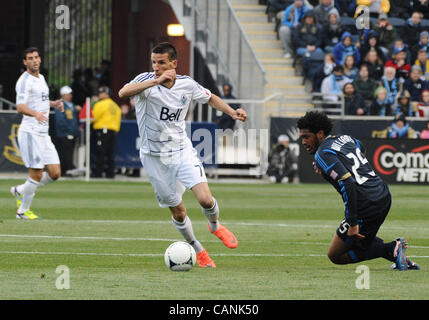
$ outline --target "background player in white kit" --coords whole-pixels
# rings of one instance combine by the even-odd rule
[[[139,133],[142,140],[140,155],[141,161],[153,187],[160,206],[169,208],[172,214],[173,225],[194,248],[197,254],[197,262],[200,267],[217,267],[206,251],[196,239],[193,230],[191,221],[186,213],[186,209],[182,200],[185,187],[192,190],[208,220],[208,229],[214,234],[229,248],[237,248],[238,242],[233,233],[219,223],[219,207],[209,188],[203,167],[194,150],[191,142],[187,136],[185,118],[192,100],[207,103],[212,107],[229,115],[234,119],[246,121],[247,117],[246,112],[242,109],[235,110],[208,90],[202,87],[190,77],[177,75],[176,70],[178,60],[176,48],[169,43],[161,43],[154,48],[151,55],[153,72],[142,73],[118,92],[121,98],[134,96]]]
[[[52,101],[49,100],[49,89],[44,77],[40,72],[41,58],[37,48],[32,47],[25,50],[23,54],[23,63],[26,67],[26,71],[21,75],[17,82],[16,87],[17,99],[16,97],[17,110],[23,117],[18,133],[18,138],[19,148],[23,162],[29,170],[29,176],[25,183],[21,185],[12,187],[10,191],[14,197],[16,197],[18,210],[16,216],[19,219],[36,219],[39,217],[30,210],[30,206],[35,194],[37,188],[43,186],[56,180],[60,177],[61,171],[59,157],[48,133],[49,129],[49,115],[50,107],[55,107],[64,112],[64,106],[62,100]]]

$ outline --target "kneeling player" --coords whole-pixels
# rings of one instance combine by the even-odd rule
[[[303,145],[309,153],[315,155],[313,165],[316,172],[333,185],[336,190],[341,194],[345,205],[345,218],[340,225],[333,238],[328,251],[328,257],[334,264],[348,264],[381,257],[394,262],[398,270],[419,269],[418,265],[407,258],[405,254],[407,243],[405,239],[399,238],[386,244],[376,236],[389,211],[391,204],[391,195],[387,186],[381,178],[376,175],[364,155],[365,150],[359,140],[347,135],[331,136],[332,122],[325,114],[317,112],[309,112],[298,120],[297,126],[300,130],[300,135]]]

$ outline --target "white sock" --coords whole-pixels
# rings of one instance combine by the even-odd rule
[[[50,178],[49,174],[47,172],[43,172],[42,178],[40,182],[39,183],[39,187],[42,187],[50,183],[54,182],[54,180]]]
[[[208,209],[204,208],[202,208],[202,210],[204,214],[207,218],[210,226],[210,229],[213,231],[217,231],[220,225],[219,224],[219,220],[218,222],[220,212],[219,209],[216,199],[213,197],[214,204],[212,208]]]
[[[177,221],[172,217],[172,221],[175,228],[181,233],[183,237],[195,250],[197,254],[201,252],[204,249],[198,240],[196,240],[193,230],[192,225],[190,218],[187,215],[185,219],[182,223]]]
[[[38,188],[39,184],[40,183],[30,178],[28,178],[26,182],[22,185],[21,191],[22,197],[22,202],[18,210],[18,213],[21,214],[26,212],[30,209],[31,203],[34,197],[36,189]]]
[[[24,182],[24,184],[16,186],[16,189],[19,194],[22,194],[23,192],[23,188],[25,184]]]

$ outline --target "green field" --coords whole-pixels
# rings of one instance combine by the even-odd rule
[[[60,181],[38,190],[32,209],[43,218],[37,221],[15,220],[15,203],[9,192],[10,186],[23,182],[1,180],[0,188],[0,299],[233,299],[429,299],[429,187],[391,186],[393,201],[391,212],[378,235],[389,242],[400,235],[408,239],[407,255],[420,264],[422,270],[405,272],[391,271],[389,261],[380,259],[344,266],[333,265],[325,255],[334,232],[343,218],[343,204],[341,198],[330,185],[211,184],[211,188],[221,207],[221,222],[235,233],[240,243],[238,249],[227,249],[218,239],[208,232],[205,218],[190,191],[186,192],[184,198],[197,236],[218,266],[215,270],[195,267],[191,272],[170,272],[164,264],[163,253],[170,243],[182,238],[172,225],[168,210],[159,208],[149,183],[102,181],[98,182]],[[368,266],[370,273],[370,288],[359,290],[355,284],[358,274],[355,269],[361,265]],[[70,273],[70,290],[58,290],[56,267],[66,265]]]

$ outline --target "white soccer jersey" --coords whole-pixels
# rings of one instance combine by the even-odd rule
[[[141,149],[144,154],[148,154],[161,156],[170,155],[187,147],[192,147],[192,143],[187,136],[185,118],[192,100],[195,100],[201,103],[207,103],[211,97],[211,92],[207,89],[202,87],[194,80],[190,77],[177,75],[175,83],[170,89],[162,85],[157,85],[147,89],[134,97],[136,108],[136,115],[139,129],[139,133],[142,141]],[[129,83],[135,83],[155,79],[154,72],[139,74],[134,80]]]
[[[44,77],[40,74],[36,77],[27,72],[24,72],[17,81],[16,86],[16,94],[17,92],[16,104],[24,104],[31,109],[45,113],[45,117],[49,117],[50,106],[49,99],[49,89]],[[34,117],[24,115],[19,130],[40,135],[47,135],[49,130],[49,123],[40,124]]]

